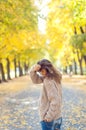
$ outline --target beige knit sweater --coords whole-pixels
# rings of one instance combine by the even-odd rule
[[[48,77],[43,78],[38,75],[35,71],[32,70],[34,69],[31,69],[30,74],[31,80],[32,78],[33,83],[38,84],[43,83],[42,91],[40,95],[39,102],[39,109],[40,121],[47,119],[50,121],[57,119],[62,116],[61,114],[62,98],[62,89],[61,84],[58,83],[58,84],[53,80],[48,78]]]

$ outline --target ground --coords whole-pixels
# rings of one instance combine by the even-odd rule
[[[43,85],[34,85],[31,81],[29,77],[29,75],[25,76],[11,80],[6,83],[4,83],[0,84],[0,130],[41,130],[39,121],[38,110],[38,101],[40,94],[42,86]],[[70,77],[67,75],[68,76],[63,76],[62,84],[63,92],[63,100],[62,111],[63,121],[62,130],[86,130],[86,77],[84,76],[74,76]]]

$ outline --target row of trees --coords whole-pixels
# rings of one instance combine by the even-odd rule
[[[47,30],[48,38],[50,41],[49,47],[51,51],[50,52],[54,59],[52,60],[56,61],[57,60],[55,59],[60,60],[62,66],[65,71],[67,72],[67,68],[71,69],[70,70],[70,71],[74,71],[75,74],[77,74],[78,67],[78,65],[80,69],[80,73],[82,76],[85,70],[86,72],[86,14],[85,16],[86,8],[86,1],[84,0],[74,0],[70,1],[64,0],[65,1],[59,0],[58,1],[52,0],[48,5],[50,11],[49,12],[47,20]],[[53,48],[53,53],[52,50],[52,46]],[[74,70],[73,69],[74,67]]]
[[[85,67],[86,69],[86,30],[83,29],[82,26],[80,28],[81,34],[77,34],[76,26],[75,29],[74,33],[76,33],[72,36],[70,41],[72,46],[72,50],[75,56],[76,54],[77,56],[78,61],[80,68],[80,74],[83,75],[83,69],[82,64],[84,59]],[[76,74],[77,74],[77,70],[76,67],[77,69],[76,63],[77,65],[76,60],[76,59],[74,56],[75,73]]]
[[[86,18],[85,14],[86,10],[86,0],[74,0],[70,1],[64,0],[65,1],[57,0],[59,1],[54,0],[50,1],[45,7],[45,10],[47,5],[48,11],[47,15],[41,15],[42,10],[39,10],[39,6],[44,2],[40,0],[38,8],[35,5],[36,0],[14,0],[16,1],[10,0],[0,0],[0,28],[1,26],[0,33],[0,82],[2,81],[6,81],[7,79],[11,79],[11,71],[13,70],[15,73],[15,77],[17,77],[17,68],[19,71],[19,76],[21,76],[26,73],[27,70],[29,66],[30,66],[38,60],[45,57],[46,58],[50,59],[53,63],[59,61],[61,67],[66,71],[69,66],[71,72],[73,70],[72,68],[74,67],[74,71],[76,75],[77,73],[77,66],[80,66],[80,74],[83,74],[83,66],[85,69],[86,65]],[[43,18],[46,22],[46,34],[41,34],[38,29],[38,17],[39,17]],[[43,4],[43,8],[44,10],[44,6]]]
[[[13,70],[15,73],[15,77],[17,77],[17,68],[19,72],[19,76],[21,76],[24,74],[26,74],[26,72],[30,64],[32,64],[32,62],[34,62],[43,55],[43,50],[39,48],[41,48],[41,46],[40,41],[44,43],[45,39],[43,37],[38,31],[38,10],[34,3],[34,0],[14,0],[16,1],[10,0],[1,0],[0,3],[0,42],[0,82],[5,81],[11,79],[11,71]],[[42,39],[44,40],[41,40]]]
[[[82,64],[83,62],[82,63],[83,59],[85,64],[84,68],[86,69],[86,18],[85,14],[86,8],[85,9],[86,5],[86,1],[84,0],[80,0],[82,1],[76,1],[75,5],[73,0],[72,4],[71,2],[72,6],[72,13],[74,18],[73,21],[74,25],[73,23],[73,29],[74,27],[73,31],[74,35],[72,37],[71,35],[70,41],[71,47],[72,45],[72,50],[74,54],[75,55],[77,56],[77,60],[79,64],[80,69],[80,73],[82,76],[84,71],[83,68]],[[74,57],[73,61],[74,59],[75,70],[75,74],[77,74],[77,69],[76,71],[77,66],[75,65],[77,65],[76,58]]]

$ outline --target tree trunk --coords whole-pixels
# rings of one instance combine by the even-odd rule
[[[75,25],[74,28],[74,34],[77,34],[77,31]]]
[[[8,58],[6,58],[7,62],[7,79],[10,80],[11,80],[10,71],[10,62]]]
[[[82,59],[83,57],[79,60],[80,64],[79,62],[81,70],[81,74],[83,75],[82,63]],[[85,30],[81,27],[83,26],[80,26],[80,30],[83,35],[85,32]],[[85,60],[85,68],[86,66],[86,58]],[[85,27],[86,27],[86,26],[85,25]]]
[[[1,64],[0,62],[0,67],[1,77],[1,81],[2,81],[6,82],[4,69],[3,66],[2,62]]]
[[[65,73],[67,73],[67,65],[64,70]]]
[[[20,64],[20,59],[18,62],[19,72],[19,76],[22,76],[23,74],[22,68]]]
[[[86,23],[85,25],[85,34],[86,32]]]
[[[0,78],[0,84],[2,82]]]
[[[80,68],[80,74],[83,75],[82,62],[82,54],[81,57],[78,51],[78,48],[77,50],[77,55]],[[79,27],[82,34],[84,34],[84,31],[81,25],[80,27]],[[76,27],[74,27],[74,33],[76,36],[77,32]],[[80,48],[79,47],[79,49],[80,49]]]
[[[75,74],[77,74],[77,67],[75,59],[74,60],[74,68],[75,72],[74,70]],[[74,33],[76,36],[77,32],[76,27],[74,25]]]
[[[24,73],[26,76],[26,62],[24,62]]]
[[[80,26],[80,30],[83,35],[84,31],[82,27],[83,26]]]
[[[75,59],[74,60],[74,73],[77,74],[77,65]]]
[[[72,65],[69,65],[69,69],[71,73],[73,70]]]
[[[82,63],[82,59],[79,59],[80,70],[80,74],[83,75]]]
[[[17,73],[16,69],[17,67],[16,62],[16,58],[14,58],[14,67],[15,75],[15,79],[17,77]]]
[[[0,84],[2,81],[1,72],[1,68],[0,71]]]
[[[27,74],[28,70],[28,64],[27,66],[26,62],[24,62],[24,68],[25,76]]]
[[[83,56],[85,63],[85,70],[86,68],[86,55]]]
[[[83,75],[82,62],[82,57],[83,59],[82,55],[80,58],[79,53],[77,49],[77,55],[79,64],[80,70],[80,74]]]

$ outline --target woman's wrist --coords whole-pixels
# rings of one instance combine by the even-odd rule
[[[38,71],[40,70],[41,66],[37,64],[33,66],[33,71],[37,72]]]

